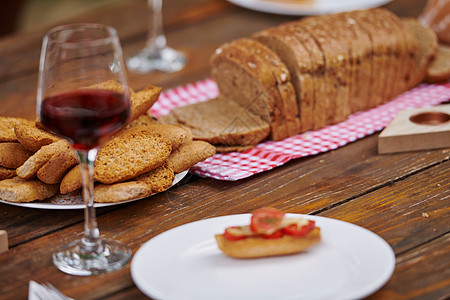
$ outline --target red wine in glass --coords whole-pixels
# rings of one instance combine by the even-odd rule
[[[99,146],[104,139],[122,127],[127,120],[129,112],[128,100],[124,99],[124,95],[114,92],[106,90],[86,89],[80,89],[46,97],[43,101],[40,113],[40,119],[43,126],[57,134],[71,140],[74,150],[88,150]]]

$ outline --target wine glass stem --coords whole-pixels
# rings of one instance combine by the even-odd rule
[[[162,0],[148,0],[148,8],[150,16],[149,15],[148,31],[148,35],[147,39],[146,48],[155,50],[162,49],[166,47],[166,39],[163,31],[162,10]]]
[[[98,243],[100,236],[98,226],[96,219],[96,215],[94,205],[94,164],[97,153],[97,149],[94,148],[87,151],[79,150],[78,153],[80,160],[81,173],[82,181],[82,195],[86,206],[85,209],[85,228],[84,237],[82,241],[86,248],[92,248],[89,250],[94,250]]]

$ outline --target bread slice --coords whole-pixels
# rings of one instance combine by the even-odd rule
[[[295,36],[296,31],[293,27],[285,27],[276,27],[261,31],[253,35],[253,37],[268,47],[280,57],[288,69],[292,79],[291,81],[295,89],[298,112],[300,123],[300,128],[299,133],[313,129],[313,115],[314,93],[313,79],[311,73],[313,72],[308,51],[300,41]]]
[[[16,170],[18,177],[25,179],[30,179],[35,176],[39,169],[43,166],[54,156],[62,152],[69,150],[71,147],[69,143],[65,140],[61,140],[42,147],[35,153],[25,161],[25,163]]]
[[[58,184],[51,185],[44,183],[39,180],[28,180],[22,179],[18,177],[15,177],[10,179],[6,179],[0,182],[0,199],[11,202],[30,202],[36,200],[43,200],[53,196],[58,192]]]
[[[423,26],[417,19],[411,18],[402,19],[402,23],[406,26],[407,30],[413,33],[419,45],[418,55],[416,56],[415,63],[413,70],[411,70],[411,75],[408,81],[407,86],[411,88],[417,85],[423,81],[427,75],[427,71],[436,54],[438,50],[438,40],[436,35],[432,29],[428,27]]]
[[[79,164],[69,170],[62,179],[60,185],[60,193],[62,194],[66,194],[77,190],[81,188],[82,186],[81,172],[81,168]]]
[[[27,150],[20,144],[16,142],[6,142],[4,143],[0,143],[0,166],[11,169],[15,169],[21,166],[27,159],[33,155],[33,152]]]
[[[387,76],[387,71],[389,68],[390,61],[387,54],[388,52],[385,40],[386,39],[385,35],[378,24],[374,19],[373,14],[369,11],[352,11],[352,16],[360,27],[369,35],[371,42],[373,54],[373,64],[370,88],[370,90],[367,108],[373,108],[385,102],[384,97],[385,83]]]
[[[5,117],[1,117],[0,115],[0,142],[16,142],[17,138],[15,132],[14,133],[14,128],[17,123],[33,124],[35,123],[31,121],[23,118]]]
[[[37,177],[42,181],[49,184],[53,184],[60,183],[63,178],[68,171],[69,170],[78,163],[78,156],[72,149],[68,149],[55,155],[46,162],[37,172]]]
[[[349,110],[348,104],[349,100],[349,90],[348,86],[349,82],[349,61],[347,45],[343,43],[339,33],[334,30],[333,24],[329,24],[325,16],[319,16],[315,17],[308,17],[300,20],[299,25],[305,28],[315,40],[320,47],[324,55],[325,61],[325,96],[327,100],[327,109],[322,113],[326,113],[326,125],[330,125],[344,120],[347,118]]]
[[[116,203],[129,200],[135,199],[139,199],[147,197],[152,194],[151,185],[141,181],[127,181],[129,182],[124,182],[107,185],[108,184],[97,184],[94,188],[94,202],[101,203]]]
[[[14,125],[14,131],[17,139],[22,146],[26,149],[33,152],[37,152],[41,147],[52,143],[62,139],[41,129],[37,127],[31,123],[26,123],[20,122]]]
[[[348,31],[349,39],[347,42],[350,44],[350,48],[352,68],[349,91],[350,96],[349,101],[349,107],[351,112],[363,111],[369,108],[367,100],[370,98],[370,88],[371,82],[373,57],[371,39],[367,32],[362,29],[358,23],[353,17],[351,12],[345,12],[338,15],[341,20],[343,28]]]
[[[325,67],[325,57],[320,46],[307,30],[301,26],[298,22],[294,21],[280,25],[283,30],[287,30],[293,34],[295,38],[302,44],[308,53],[311,67],[311,74],[312,85],[309,87],[313,89],[313,102],[309,106],[312,106],[312,129],[318,129],[326,126],[327,123],[326,118],[326,112],[328,100],[326,96]],[[302,97],[305,97],[305,103],[300,99],[300,114],[303,107],[308,106],[308,101],[311,96],[307,88],[302,94]],[[304,83],[307,84],[308,80]]]
[[[443,81],[450,79],[450,46],[442,44],[439,44],[437,53],[435,59],[431,63],[427,70],[427,79],[426,77],[427,82],[432,83]]]
[[[182,145],[171,153],[168,159],[169,164],[175,173],[179,173],[187,170],[199,162],[203,161],[208,158],[214,155],[216,151],[215,147],[210,144],[203,141],[198,141],[194,140],[186,143]]]
[[[149,85],[142,89],[131,95],[131,100],[130,115],[129,122],[131,122],[147,112],[154,104],[158,99],[161,92],[162,88],[160,87]]]
[[[234,101],[221,96],[207,101],[176,108],[171,111],[168,115],[159,117],[159,121],[164,124],[180,124],[190,129],[195,140],[202,140],[213,144],[234,145],[256,145],[263,140],[269,135],[270,129],[269,124],[256,115],[240,106]]]
[[[95,164],[95,170],[94,179],[105,184],[111,184],[127,180],[149,171],[161,165],[169,156],[172,150],[171,143],[160,135],[149,133],[148,130],[138,127],[124,130],[106,143],[99,152]]]
[[[393,47],[390,68],[391,74],[391,84],[387,93],[385,101],[389,101],[399,94],[403,92],[407,89],[407,82],[410,72],[413,67],[413,59],[409,52],[414,49],[410,43],[414,40],[411,34],[407,31],[398,17],[386,9],[377,8],[373,10],[373,13],[379,17],[377,18],[383,20],[382,24],[386,27],[386,31],[393,37]]]
[[[285,123],[288,136],[292,136],[298,134],[300,131],[300,124],[299,111],[294,88],[291,82],[291,76],[290,72],[280,57],[268,47],[256,40],[245,38],[241,38],[233,41],[233,45],[241,48],[242,50],[247,51],[254,55],[261,63],[266,64],[270,71],[271,71],[276,82],[276,86],[278,90],[281,102],[277,104],[277,109],[281,110],[281,115]]]
[[[164,191],[168,189],[172,186],[175,175],[173,168],[170,165],[168,160],[159,167],[155,169],[141,175],[135,178],[136,181],[141,181],[146,183],[151,186],[152,193],[159,193]]]
[[[16,176],[16,170],[14,169],[10,169],[3,167],[0,166],[0,180],[2,180],[12,178]]]
[[[124,126],[125,129],[138,126],[143,126],[157,124],[157,123],[156,119],[152,118],[149,114],[143,114],[137,118]]]
[[[247,110],[259,116],[265,121],[270,123],[271,127],[271,138],[274,140],[280,140],[288,137],[286,126],[281,117],[282,111],[276,108],[281,102],[275,79],[269,68],[253,55],[227,43],[216,50],[215,54],[211,57],[211,73],[217,84],[221,95],[228,99],[234,101]]]
[[[136,126],[133,128],[139,128],[139,130],[145,130],[152,134],[156,134],[160,135],[171,143],[172,151],[177,148],[182,144],[190,140],[191,139],[190,132],[186,127],[174,125],[164,124],[160,124],[154,123],[154,124],[142,126]]]

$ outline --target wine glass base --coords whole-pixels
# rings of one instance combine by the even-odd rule
[[[128,59],[127,64],[128,69],[138,73],[148,73],[157,70],[172,73],[180,70],[185,67],[186,61],[186,56],[181,52],[173,49],[169,47],[166,47],[162,49],[144,49],[139,53],[135,56]]]
[[[127,247],[115,241],[109,240],[100,240],[95,251],[91,253],[84,250],[86,247],[82,240],[78,240],[64,246],[59,252],[53,254],[53,262],[59,270],[72,275],[85,276],[117,270],[121,268],[130,260],[132,251]]]

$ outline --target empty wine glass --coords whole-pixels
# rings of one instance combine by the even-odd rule
[[[107,26],[96,24],[74,24],[60,26],[51,30],[44,36],[40,61],[37,100],[37,115],[41,124],[47,129],[68,140],[79,156],[82,176],[82,195],[86,205],[85,214],[84,235],[81,239],[68,244],[53,255],[53,262],[61,271],[74,275],[89,275],[118,269],[128,262],[131,256],[131,249],[115,241],[102,239],[97,225],[94,204],[94,163],[99,146],[113,133],[120,129],[128,119],[130,110],[129,93],[121,48],[116,30]],[[116,83],[116,89],[107,88],[107,83]]]
[[[155,70],[170,72],[180,71],[186,65],[186,58],[183,53],[167,46],[166,39],[163,31],[162,14],[162,0],[148,0],[149,21],[148,26],[148,35],[145,47],[136,55],[127,60],[128,69],[138,73],[148,73]]]

